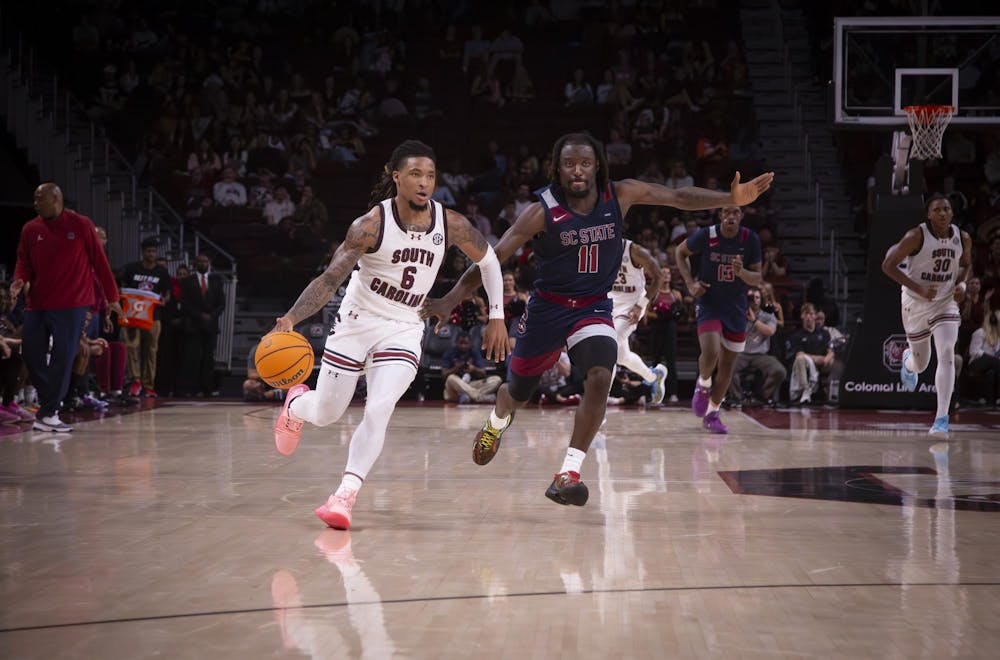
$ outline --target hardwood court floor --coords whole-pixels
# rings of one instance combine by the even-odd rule
[[[337,483],[360,406],[328,429],[309,428],[296,455],[285,458],[275,452],[270,429],[277,408],[235,404],[167,404],[149,410],[82,423],[71,437],[25,433],[0,437],[0,658],[672,658],[993,657],[1000,646],[1000,413],[966,415],[947,452],[929,453],[928,414],[814,412],[724,413],[730,436],[708,436],[688,409],[613,409],[582,470],[592,497],[585,508],[560,507],[542,496],[563,456],[572,419],[572,409],[523,409],[493,463],[482,468],[471,463],[471,438],[489,410],[484,406],[411,406],[398,409],[381,459],[358,499],[352,532],[328,530],[311,513]]]

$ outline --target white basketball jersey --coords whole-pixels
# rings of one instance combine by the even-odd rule
[[[447,245],[445,209],[440,203],[430,200],[431,226],[426,232],[407,231],[402,226],[396,214],[392,198],[381,202],[382,218],[381,235],[376,249],[361,256],[358,263],[360,268],[352,273],[341,308],[354,305],[384,317],[402,321],[421,322],[419,311],[436,278],[444,259]]]
[[[905,258],[900,265],[911,279],[924,286],[938,286],[935,301],[952,297],[960,262],[963,255],[963,247],[959,229],[952,224],[948,237],[942,239],[935,236],[925,222],[920,225],[923,238],[922,245],[917,254]],[[903,301],[907,298],[924,302],[930,302],[919,297],[907,287],[902,287]]]
[[[613,285],[609,296],[613,302],[614,314],[618,314],[623,309],[625,314],[635,305],[640,303],[645,295],[645,275],[642,268],[633,263],[630,250],[633,242],[627,238],[624,242],[624,250],[618,276]]]

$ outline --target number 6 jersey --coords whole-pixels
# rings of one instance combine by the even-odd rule
[[[352,273],[341,307],[357,306],[389,319],[420,323],[419,310],[434,283],[445,256],[447,244],[445,209],[440,203],[430,200],[431,226],[426,232],[408,231],[401,225],[392,198],[380,202],[382,220],[380,237],[375,249],[362,255],[359,260],[359,269]]]

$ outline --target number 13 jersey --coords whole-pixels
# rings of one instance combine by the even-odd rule
[[[362,255],[359,260],[359,268],[352,273],[341,308],[354,305],[386,318],[402,321],[420,323],[419,310],[435,281],[445,255],[447,244],[445,209],[440,203],[430,200],[431,225],[426,232],[407,231],[401,224],[393,200],[388,198],[379,204],[382,216],[381,233],[375,249]]]

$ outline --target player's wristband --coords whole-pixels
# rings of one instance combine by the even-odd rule
[[[500,264],[492,247],[487,245],[486,252],[483,258],[475,264],[480,268],[482,282],[487,295],[489,312],[488,319],[504,319],[503,302],[503,286],[501,268]]]

